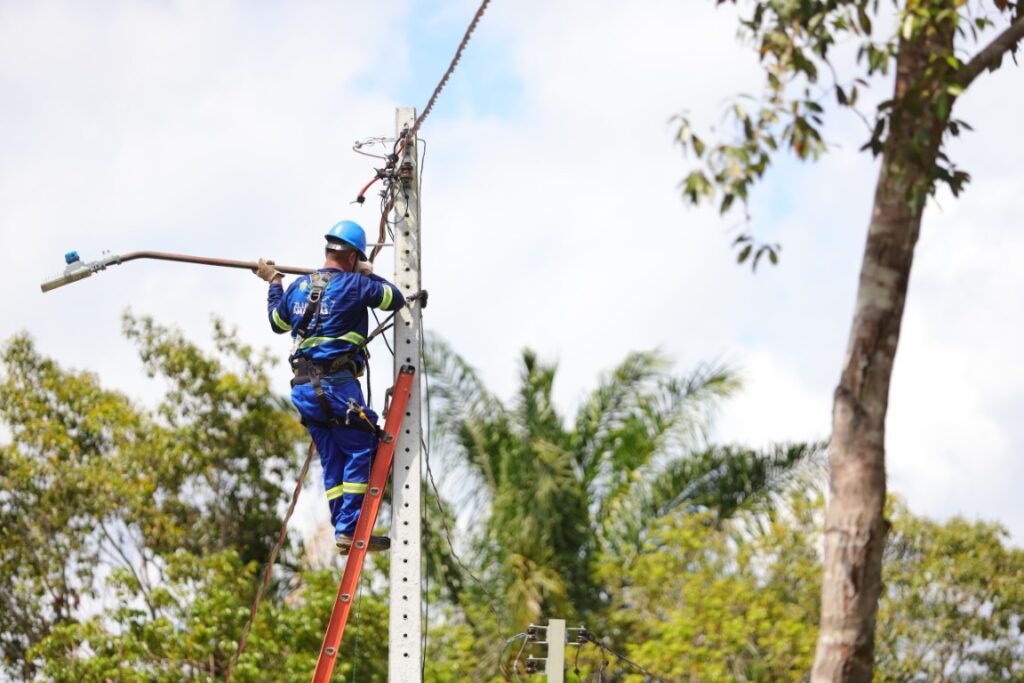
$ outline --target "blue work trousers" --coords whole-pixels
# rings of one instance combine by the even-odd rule
[[[322,466],[324,483],[335,533],[353,535],[359,515],[370,472],[372,458],[377,446],[377,438],[374,433],[343,425],[328,424],[329,418],[324,412],[311,383],[293,387],[291,400],[302,416],[319,454]],[[349,373],[345,372],[320,379],[334,417],[344,420],[351,400],[362,407],[364,400],[358,379]],[[377,416],[369,407],[363,407],[367,416],[376,426]],[[351,420],[360,420],[359,416],[349,413]]]

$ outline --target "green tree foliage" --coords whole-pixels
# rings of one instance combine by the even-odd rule
[[[598,383],[569,422],[556,414],[550,397],[556,369],[524,353],[521,390],[511,406],[494,398],[464,361],[436,339],[431,345],[432,387],[441,432],[433,467],[463,478],[466,499],[447,502],[428,495],[426,553],[430,638],[424,676],[431,681],[497,681],[502,641],[529,622],[557,616],[583,620],[605,642],[669,680],[805,680],[817,631],[822,501],[796,477],[815,449],[783,446],[763,453],[708,444],[705,434],[715,404],[735,389],[737,381],[723,369],[705,369],[675,377],[657,354],[633,354]],[[0,631],[4,659],[0,676],[61,682],[221,680],[246,618],[279,506],[285,501],[283,474],[297,469],[305,439],[284,399],[270,395],[268,359],[248,349],[217,325],[218,352],[210,354],[147,319],[127,319],[126,331],[139,345],[147,368],[167,386],[167,397],[152,411],[102,387],[95,376],[64,369],[38,353],[29,338],[16,335],[0,350],[0,413],[6,440],[0,448]],[[1014,681],[1023,677],[1024,552],[1007,547],[1005,530],[957,519],[941,524],[915,517],[897,502],[886,555],[887,579],[880,615],[877,680]],[[293,543],[263,605],[233,679],[240,682],[306,680],[312,670],[337,587],[338,569],[303,570]],[[383,681],[387,676],[386,557],[371,567],[350,620],[336,678]],[[629,667],[589,646],[567,650],[569,664],[593,679],[639,681]],[[446,537],[466,555],[457,561]]]
[[[243,564],[234,550],[199,558],[183,551],[168,557],[164,583],[155,592],[156,614],[131,606],[139,594],[132,578],[123,575],[110,581],[118,607],[86,620],[60,625],[33,650],[34,659],[43,663],[42,674],[48,680],[63,683],[116,680],[129,682],[224,681],[224,665],[234,653],[242,623],[248,615],[252,589],[257,579],[257,563]],[[241,683],[306,680],[313,670],[337,588],[337,577],[334,571],[304,572],[299,589],[291,592],[287,600],[265,600],[248,642],[245,653],[232,673],[232,680]],[[355,675],[365,680],[387,680],[387,596],[368,588],[361,591],[359,607],[346,632],[346,643],[352,656],[342,658],[335,668],[339,681]]]
[[[145,409],[118,392],[104,389],[95,375],[67,370],[39,354],[30,339],[22,334],[7,341],[0,352],[0,422],[9,440],[0,446],[0,631],[4,670],[26,680],[37,672],[51,680],[213,680],[222,675],[249,611],[259,567],[266,558],[279,526],[278,507],[287,497],[282,487],[304,453],[305,435],[286,400],[270,392],[268,357],[255,353],[217,322],[214,327],[216,352],[212,354],[148,319],[127,317],[124,332],[138,345],[146,370],[166,387],[166,395],[154,410]],[[278,573],[234,680],[285,680],[311,671],[337,586],[330,572],[299,572],[299,547],[286,547]],[[384,600],[376,590],[366,589],[358,612],[370,627],[362,640],[364,673],[380,672],[386,661]]]
[[[629,656],[670,680],[723,681],[800,681],[812,665],[817,631],[820,562],[815,542],[822,501],[799,496],[789,499],[789,512],[761,522],[761,530],[752,533],[742,524],[746,519],[717,526],[711,514],[672,515],[662,519],[637,559],[620,572],[618,558],[607,558],[603,570],[611,576],[617,603],[611,617],[618,640],[636,644],[629,648]]]
[[[823,132],[828,107],[857,109],[860,92],[879,80],[887,81],[893,95],[860,113],[869,130],[863,149],[881,157],[848,344],[834,402],[830,456],[831,490],[823,572],[822,626],[812,678],[817,681],[868,683],[872,678],[878,603],[883,589],[882,556],[888,526],[883,516],[886,497],[885,430],[888,399],[914,255],[927,198],[944,184],[957,196],[969,178],[948,156],[946,142],[970,126],[954,116],[955,104],[983,72],[1000,68],[1007,53],[1016,57],[1024,34],[1024,2],[1009,0],[892,0],[757,0],[747,3],[718,0],[741,6],[740,34],[758,53],[766,83],[759,96],[737,98],[730,108],[732,123],[721,142],[709,144],[697,136],[685,117],[680,119],[679,140],[699,161],[682,185],[685,197],[695,204],[721,196],[720,211],[747,200],[751,187],[764,176],[775,154],[786,149],[801,159],[815,159],[826,150]],[[739,262],[749,261],[754,269],[765,254],[773,264],[778,258],[778,245],[760,243],[747,233],[736,238]]]
[[[84,603],[97,598],[102,577],[96,575],[98,566],[113,552],[116,563],[124,562],[109,538],[147,533],[148,528],[123,528],[118,510],[138,510],[146,506],[151,483],[149,453],[159,452],[166,443],[164,432],[152,427],[125,396],[102,389],[94,375],[62,371],[55,363],[38,355],[28,337],[16,336],[2,349],[3,374],[0,385],[0,416],[11,440],[0,448],[0,492],[0,629],[5,667],[27,677],[34,669],[26,654],[29,647],[46,636],[54,625],[72,622]],[[130,569],[152,562],[152,553],[139,546]]]
[[[789,496],[786,505],[769,517],[744,515],[721,526],[710,514],[674,515],[661,519],[635,561],[623,564],[620,558],[607,557],[601,567],[615,596],[610,621],[616,641],[629,644],[625,654],[655,672],[673,681],[805,681],[813,661],[820,605],[818,581],[821,559],[819,545],[824,516],[823,496],[800,489]],[[1024,674],[1024,551],[1007,546],[1007,532],[997,525],[954,518],[944,524],[913,515],[898,499],[892,499],[890,514],[894,526],[885,551],[886,588],[881,599],[875,681],[934,682],[1019,681]],[[582,658],[592,667],[594,654],[588,650]],[[624,679],[639,682],[642,676]]]
[[[971,682],[1024,680],[1024,551],[1008,546],[1008,532],[1001,526],[955,518],[943,524],[912,515],[898,499],[891,505],[894,525],[885,553],[885,584],[879,612],[877,663],[877,681],[958,681]]]
[[[788,152],[803,160],[816,160],[828,150],[824,129],[830,107],[854,111],[867,125],[862,149],[879,156],[894,132],[904,128],[896,166],[922,172],[906,189],[908,201],[919,205],[942,184],[958,195],[970,177],[940,150],[943,138],[958,136],[971,125],[951,116],[953,105],[982,71],[999,68],[1006,52],[1016,53],[1024,28],[1022,3],[1005,0],[972,3],[965,0],[809,0],[802,2],[761,0],[744,5],[739,36],[759,54],[766,82],[760,95],[738,95],[726,108],[729,125],[724,139],[712,141],[701,137],[686,116],[679,117],[678,141],[699,162],[683,181],[683,194],[689,202],[716,201],[722,212],[748,200],[752,187],[763,178],[777,153]],[[913,69],[895,95],[861,111],[867,99],[860,94],[895,71],[901,49],[920,43],[931,56],[919,65],[904,63],[904,70]],[[762,244],[746,233],[736,239],[740,263],[749,259],[755,267],[763,255],[777,262],[778,244]],[[971,59],[966,52],[996,29],[1006,29]],[[928,126],[926,115],[934,115],[938,126]],[[720,4],[736,0],[715,0]]]
[[[438,452],[450,476],[463,476],[465,496],[458,505],[469,507],[476,531],[468,541],[470,564],[489,586],[485,592],[466,579],[458,566],[447,566],[447,575],[459,575],[457,587],[448,595],[466,605],[500,601],[506,628],[519,628],[546,615],[561,615],[571,619],[594,617],[611,597],[597,566],[602,553],[625,558],[644,541],[651,521],[679,509],[708,509],[717,520],[762,505],[784,486],[816,450],[808,446],[781,447],[765,452],[707,444],[706,433],[716,404],[736,391],[738,380],[725,368],[705,366],[683,376],[673,376],[665,359],[656,353],[633,353],[601,379],[571,420],[564,420],[551,401],[556,366],[542,363],[532,351],[524,351],[516,400],[508,406],[486,390],[473,368],[436,337],[428,347]],[[468,614],[469,619],[487,618],[487,613]]]

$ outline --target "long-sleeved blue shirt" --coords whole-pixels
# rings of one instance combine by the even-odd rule
[[[353,349],[355,345],[363,342],[368,332],[368,308],[378,308],[385,311],[396,311],[405,305],[405,300],[398,287],[375,274],[363,275],[324,267],[320,272],[334,272],[321,298],[319,321],[313,315],[306,338],[297,351],[317,364],[326,363]],[[285,291],[280,283],[271,283],[268,292],[268,317],[273,330],[277,333],[291,332],[293,336],[306,308],[311,285],[310,276],[304,275],[293,281]]]

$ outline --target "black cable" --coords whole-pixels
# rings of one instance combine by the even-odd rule
[[[352,149],[357,153],[361,155],[386,161],[388,158],[386,154],[375,154],[363,151],[362,147],[369,145],[384,145],[392,140],[391,138],[381,137],[371,137],[354,143]]]
[[[522,655],[526,647],[529,642],[529,637],[523,639],[523,642],[519,650],[513,663],[513,667],[512,671],[516,681],[520,681],[519,672],[519,663]]]
[[[666,680],[650,671],[622,654],[614,650],[600,642],[590,633],[585,633],[582,636],[586,641],[592,643],[601,650],[613,656],[618,660],[626,664],[635,670],[645,675],[649,680],[662,681]],[[604,668],[602,664],[602,677]]]
[[[395,355],[394,351],[385,335],[382,335],[381,339],[382,338],[388,350],[392,357],[396,356]],[[380,326],[380,321],[375,309],[370,308],[371,312],[378,326]],[[369,363],[366,364],[369,365]]]
[[[424,581],[423,602],[423,613],[421,627],[421,672],[420,681],[425,680],[425,664],[427,660],[428,647],[429,641],[428,637],[429,621],[429,573],[426,569],[426,564],[430,561],[425,553],[421,553],[421,566],[420,571]],[[420,495],[420,515],[421,519],[425,519],[426,505],[424,497]],[[421,531],[421,549],[422,547],[422,529]]]
[[[256,617],[259,606],[270,583],[274,565],[285,540],[288,524],[294,511],[313,457],[316,452],[315,442],[311,441],[308,450],[307,455],[298,475],[290,503],[285,515],[276,541],[264,570],[263,576],[252,603],[249,616],[244,626],[234,654],[228,664],[225,674],[225,683],[230,683],[232,671],[245,649],[249,634]]]
[[[510,644],[519,638],[528,638],[528,633],[520,633],[507,639],[506,640],[499,654],[498,663],[499,671],[505,680],[510,680],[509,673],[503,665],[505,654]]]
[[[427,140],[423,138],[417,138],[417,144],[422,143],[423,150],[420,156],[419,167],[419,172],[417,178],[418,182],[417,191],[418,196],[422,197],[422,184],[424,172],[427,149]]]
[[[427,420],[426,424],[428,433],[425,439],[422,428],[420,432],[421,448],[423,447],[426,469],[429,473],[429,449],[426,445],[430,439],[429,431],[431,427],[429,401],[429,385],[425,371],[420,374],[424,377],[424,399],[426,403]],[[422,654],[421,673],[421,680],[425,680],[425,663],[427,655],[427,629],[429,625],[429,598],[424,603],[425,624],[422,630],[422,637],[421,650]],[[421,558],[421,570],[426,588],[423,594],[428,595],[429,587],[429,577],[430,573],[427,568],[429,558],[426,553]],[[420,336],[419,345],[421,366],[424,363],[423,325],[422,320],[423,311],[420,307],[418,324]],[[421,495],[420,506],[421,520],[427,520],[427,514],[426,497]],[[421,532],[421,547],[422,545],[422,530]]]
[[[496,607],[496,600],[485,584],[460,558],[454,547],[442,502],[442,498],[430,465],[430,448],[421,431],[421,445],[424,450],[424,457],[428,480],[434,492],[444,534],[451,556],[456,563],[482,590],[487,600],[489,609],[494,614],[499,631],[503,629],[503,621],[500,612]],[[432,433],[432,419],[430,403],[429,372],[423,372],[425,393],[428,431]],[[421,311],[419,319],[420,352],[421,358],[425,357],[425,338]]]

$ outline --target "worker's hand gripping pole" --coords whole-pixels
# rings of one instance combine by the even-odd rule
[[[415,368],[406,364],[399,371],[386,417],[384,430],[373,462],[367,490],[363,502],[350,551],[313,676],[312,683],[328,683],[334,668],[349,613],[356,594],[369,540],[373,530],[392,463],[397,440],[412,390]]]

